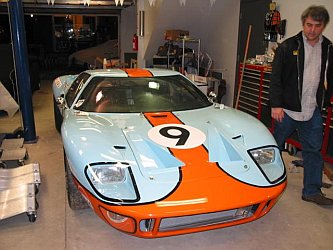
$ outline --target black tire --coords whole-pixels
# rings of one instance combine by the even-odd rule
[[[288,147],[288,154],[291,156],[296,156],[298,151],[296,147],[296,146],[289,144]]]
[[[64,155],[65,175],[66,181],[66,185],[67,197],[69,206],[72,210],[76,210],[85,209],[90,207],[86,200],[82,196],[74,182],[73,177],[69,168],[67,158],[65,152]]]
[[[27,213],[27,215],[30,223],[31,222],[32,223],[36,221],[37,217],[37,214],[35,213]]]
[[[53,96],[53,100],[54,114],[54,118],[55,126],[56,130],[60,133],[61,131],[61,127],[63,119],[60,111],[57,105],[55,98]]]

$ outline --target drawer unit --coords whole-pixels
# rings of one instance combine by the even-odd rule
[[[271,68],[267,66],[246,64],[245,67],[241,85],[239,84],[241,87],[237,109],[245,112],[257,118],[263,122],[268,128],[272,127],[271,113],[269,103],[269,85],[271,74]],[[241,79],[241,75],[243,71],[243,64],[240,64],[239,71],[239,79]]]

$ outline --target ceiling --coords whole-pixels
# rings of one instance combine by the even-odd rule
[[[123,0],[123,5],[120,4],[120,0],[104,0],[103,1],[97,0],[89,0],[91,1],[83,0],[22,0],[23,2],[24,13],[29,14],[33,13],[48,14],[91,14],[89,13],[98,14],[115,14],[119,13],[122,9],[136,4],[136,0]],[[7,4],[8,0],[0,0],[0,13],[7,13],[8,11]],[[116,6],[116,1],[119,3]],[[89,2],[89,5],[86,3]],[[51,3],[54,2],[54,4]]]

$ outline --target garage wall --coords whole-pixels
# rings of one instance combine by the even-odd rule
[[[286,31],[286,35],[284,39],[293,35],[297,33],[302,30],[302,24],[300,18],[301,15],[304,10],[311,5],[324,5],[327,9],[330,15],[330,22],[324,31],[324,35],[328,37],[329,39],[333,39],[333,0],[292,0],[294,1],[286,0],[281,0],[277,1],[278,9],[280,11],[282,19],[287,19]]]
[[[124,63],[124,53],[133,53],[132,46],[132,40],[133,36],[136,32],[136,6],[130,6],[130,7],[123,9],[121,13],[120,22],[120,39],[119,44],[121,45],[120,50],[121,59]]]
[[[227,82],[227,93],[223,99],[224,104],[231,106],[233,102],[236,67],[239,16],[240,0],[216,0],[215,4],[211,8],[209,0],[187,0],[185,6],[180,6],[179,0],[157,0],[155,6],[151,7],[148,0],[138,0],[136,6],[128,8],[122,13],[122,51],[131,51],[131,39],[136,28],[136,12],[135,8],[145,11],[145,36],[139,38],[139,67],[144,66],[148,67],[152,65],[152,57],[157,52],[158,46],[164,44],[164,31],[168,29],[180,29],[189,30],[191,38],[201,38],[202,50],[211,55],[214,61],[213,66],[217,71],[223,72],[223,75]],[[300,16],[303,10],[312,4],[325,5],[331,16],[331,22],[327,27],[324,33],[328,38],[333,39],[333,0],[277,0],[278,9],[281,13],[281,19],[287,19],[286,35],[285,38],[297,33],[301,28]],[[127,17],[132,17],[129,21],[124,21]],[[135,24],[130,22],[134,20]]]
[[[138,51],[139,67],[144,66],[148,67],[152,66],[152,58],[156,53],[159,46],[165,44],[164,35],[165,30],[170,29],[177,29],[188,30],[190,33],[190,37],[194,38],[201,39],[201,50],[208,53],[213,58],[213,66],[217,71],[222,72],[227,84],[227,93],[222,101],[228,105],[232,105],[233,94],[235,79],[235,74],[237,51],[238,28],[239,16],[240,0],[225,0],[221,1],[217,0],[211,8],[210,0],[187,0],[185,6],[180,6],[179,0],[157,0],[156,5],[151,7],[148,0],[137,0],[137,6],[138,10],[145,10],[145,36],[139,38],[139,53]]]

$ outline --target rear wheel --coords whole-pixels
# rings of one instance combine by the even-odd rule
[[[55,98],[53,98],[54,114],[54,118],[55,126],[56,130],[60,133],[61,131],[61,127],[62,121],[63,119],[60,111],[57,105]]]
[[[89,205],[86,200],[82,196],[74,182],[73,177],[71,173],[65,153],[64,154],[65,176],[66,180],[66,187],[68,203],[71,209],[75,210],[84,209],[85,209],[89,207]]]

